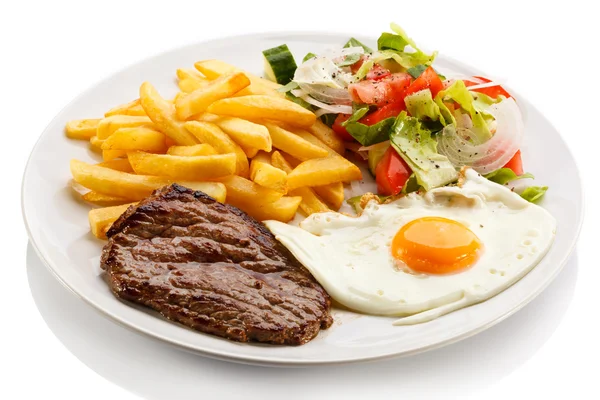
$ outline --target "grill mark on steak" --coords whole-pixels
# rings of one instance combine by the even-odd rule
[[[278,344],[300,345],[307,342],[332,324],[329,296],[310,274],[282,244],[278,242],[266,227],[235,207],[220,203],[205,194],[175,184],[155,191],[153,195],[127,210],[113,225],[107,233],[109,240],[102,252],[101,267],[106,271],[110,288],[117,297],[153,308],[169,319],[200,331],[239,341],[257,341]]]

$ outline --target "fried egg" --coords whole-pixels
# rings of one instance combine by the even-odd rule
[[[299,227],[275,221],[265,221],[266,225],[311,273],[337,302],[355,311],[367,314],[402,317],[393,324],[401,325],[425,322],[455,310],[484,301],[498,294],[519,280],[538,264],[552,244],[556,230],[556,221],[546,210],[525,200],[505,187],[489,181],[473,170],[466,170],[461,185],[434,189],[424,194],[413,193],[387,204],[380,204],[374,200],[368,202],[360,216],[355,217],[334,212],[313,214],[300,223]]]

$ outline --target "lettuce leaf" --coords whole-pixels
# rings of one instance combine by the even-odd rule
[[[306,54],[303,59],[302,62],[303,63],[312,58],[316,57],[317,55],[311,52],[310,52]]]
[[[396,33],[390,33],[384,32],[377,41],[380,59],[374,62],[382,61],[388,59],[392,59],[406,69],[414,68],[420,65],[428,66],[433,62],[438,52],[428,55],[418,48],[413,40],[409,38],[401,27],[394,23],[389,27]],[[411,47],[413,51],[407,52],[406,50],[407,45]]]
[[[508,168],[501,168],[497,170],[488,174],[484,175],[484,177],[491,181],[495,182],[501,185],[505,185],[510,182],[516,180],[529,178],[534,179],[534,176],[530,173],[525,173],[521,175],[517,175],[512,169]]]
[[[431,131],[425,129],[417,118],[409,117],[406,112],[402,112],[397,118],[390,136],[391,144],[399,154],[407,163],[411,168],[416,177],[417,183],[427,191],[433,188],[445,185],[454,181],[459,177],[456,170],[446,157],[437,153],[437,142],[432,136]]]
[[[537,202],[538,200],[542,198],[548,189],[547,185],[542,187],[540,186],[532,186],[527,188],[521,193],[520,194],[521,197],[530,202],[533,203]]]
[[[446,126],[446,121],[440,110],[440,107],[436,103],[432,97],[430,89],[425,89],[405,97],[404,101],[406,105],[408,113],[412,116],[422,121],[424,120],[435,121],[440,121],[442,125]]]
[[[299,86],[297,82],[292,81],[276,90],[281,93],[286,93],[291,91],[292,90],[299,88]]]
[[[413,172],[409,177],[408,179],[403,186],[401,192],[402,194],[406,194],[418,191],[420,189],[420,185],[419,185],[415,174]]]
[[[445,101],[451,100],[459,104],[461,108],[470,115],[473,125],[471,130],[473,134],[472,136],[476,143],[483,143],[491,138],[492,136],[486,121],[483,110],[479,107],[479,103],[474,104],[474,99],[472,94],[467,88],[462,80],[456,80],[453,84],[444,90],[439,92],[436,98],[440,98],[440,102],[435,102],[439,105]]]
[[[362,107],[354,111],[354,112],[349,119],[342,124],[351,136],[364,146],[368,146],[388,140],[389,134],[393,125],[396,121],[396,117],[392,117],[382,120],[375,124],[370,126],[357,122],[369,111],[369,107]]]
[[[296,96],[289,92],[286,93],[286,98],[303,107],[311,111],[314,111],[314,107],[303,99]]]
[[[346,44],[345,43],[344,48],[355,47],[361,47],[364,49],[365,53],[372,53],[373,51],[372,49],[364,44],[358,40],[354,38],[350,38]]]
[[[355,79],[358,81],[364,79],[368,73],[373,67],[375,62],[373,59],[369,59],[363,63],[355,75]]]
[[[336,63],[337,66],[340,67],[350,66],[354,64],[360,60],[361,56],[361,54],[357,53],[353,54],[350,54],[344,57],[342,61]]]
[[[374,62],[379,63],[385,60],[391,59],[406,69],[414,68],[420,65],[430,65],[436,57],[437,52],[434,52],[431,56],[421,52],[407,53],[388,49],[386,50],[381,50],[376,53],[373,58]]]

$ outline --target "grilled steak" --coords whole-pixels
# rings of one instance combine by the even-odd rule
[[[295,345],[304,344],[331,325],[329,296],[310,274],[283,245],[279,243],[266,227],[235,207],[220,203],[205,194],[175,184],[155,191],[152,196],[129,208],[113,225],[107,233],[109,240],[102,251],[101,266],[107,273],[109,286],[117,297],[153,308],[169,319],[200,331],[243,342],[250,341]]]

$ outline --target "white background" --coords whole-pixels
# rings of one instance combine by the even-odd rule
[[[68,1],[2,2],[0,13],[0,173],[4,194],[0,197],[3,211],[1,236],[3,281],[0,285],[1,322],[0,327],[0,398],[122,399],[253,398],[277,396],[289,399],[312,398],[484,398],[488,399],[564,397],[581,399],[600,398],[597,382],[597,360],[600,355],[598,313],[600,277],[597,235],[598,212],[597,201],[599,127],[598,15],[589,2],[462,1],[288,1],[202,2],[105,0],[100,2]],[[542,111],[561,132],[579,162],[587,197],[586,218],[576,254],[551,286],[531,304],[501,324],[477,336],[454,345],[411,358],[355,366],[311,369],[269,369],[236,365],[186,354],[128,331],[105,319],[62,287],[43,266],[29,247],[20,212],[20,181],[27,157],[39,134],[56,113],[83,89],[129,64],[174,47],[229,35],[276,30],[328,30],[376,36],[395,20],[418,42],[504,79]]]

